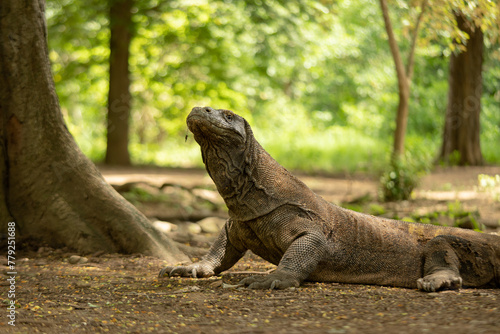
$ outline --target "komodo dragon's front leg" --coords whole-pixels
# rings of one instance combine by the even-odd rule
[[[203,257],[201,261],[185,266],[167,266],[161,270],[158,277],[169,276],[167,277],[177,276],[198,278],[201,277],[210,277],[230,268],[244,255],[246,250],[240,251],[231,243],[229,236],[232,223],[229,219],[222,229],[218,237],[209,250],[206,256]]]
[[[279,263],[276,271],[265,276],[252,276],[244,279],[239,283],[253,289],[285,289],[291,287],[299,287],[302,282],[316,269],[320,260],[323,259],[326,252],[326,239],[324,234],[318,231],[308,231],[296,237],[287,249]]]

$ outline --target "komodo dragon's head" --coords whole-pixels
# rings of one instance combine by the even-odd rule
[[[187,119],[187,124],[190,131],[194,134],[194,138],[202,148],[208,143],[212,143],[220,147],[231,148],[229,147],[244,149],[247,138],[247,132],[248,124],[245,119],[228,110],[220,109],[214,109],[210,107],[194,107]]]
[[[193,134],[196,141],[200,146],[204,163],[209,174],[223,197],[234,196],[235,188],[235,182],[244,167],[246,153],[248,144],[252,141],[253,137],[252,131],[249,125],[245,119],[228,110],[220,109],[215,109],[208,107],[194,107],[187,118],[187,124],[189,129]]]
[[[245,119],[228,110],[205,107],[195,107],[187,118],[187,124],[195,139],[200,146],[204,163],[209,174],[228,207],[230,217],[235,220],[246,221],[265,215],[278,207],[287,203],[295,202],[299,195],[310,191],[303,183],[295,179],[266,152],[255,139],[251,127]]]

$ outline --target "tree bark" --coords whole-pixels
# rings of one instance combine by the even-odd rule
[[[394,135],[393,149],[392,158],[394,159],[399,157],[403,155],[405,151],[405,140],[408,118],[409,111],[409,107],[410,87],[409,83],[405,84],[402,81],[399,85],[399,99],[396,118],[396,127]]]
[[[0,170],[3,182],[0,199],[16,223],[16,242],[30,241],[37,245],[48,245],[54,247],[66,246],[80,253],[92,253],[100,250],[108,252],[139,253],[156,256],[174,262],[186,260],[185,254],[180,253],[172,241],[153,228],[147,219],[105,182],[97,168],[80,151],[64,123],[55,91],[48,55],[46,26],[44,16],[44,0],[1,0],[0,5],[0,136]],[[2,226],[8,223],[2,220]]]
[[[132,36],[132,14],[131,12],[133,0],[110,0],[110,10],[109,14],[110,22],[110,48],[109,71],[108,115],[107,120],[107,147],[105,160],[106,164],[115,165],[130,165],[130,158],[128,149],[129,133],[129,122],[131,105],[129,69],[129,48]]]
[[[483,165],[483,159],[480,144],[480,118],[482,87],[482,71],[484,40],[483,33],[480,28],[475,26],[460,14],[455,14],[459,29],[468,34],[469,38],[465,51],[452,54],[450,58],[449,71],[449,83],[448,102],[442,144],[438,160],[451,164],[468,165]]]

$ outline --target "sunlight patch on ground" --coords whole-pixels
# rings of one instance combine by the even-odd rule
[[[443,201],[453,201],[457,200],[460,201],[464,201],[478,199],[488,199],[489,195],[485,193],[481,193],[476,191],[471,190],[455,191],[429,191],[423,190],[421,191],[415,191],[416,198],[420,198],[425,199]]]

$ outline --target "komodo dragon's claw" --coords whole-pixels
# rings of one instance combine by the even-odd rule
[[[158,276],[159,278],[164,277],[172,277],[176,276],[197,278],[208,277],[215,275],[214,274],[213,270],[207,265],[203,263],[195,263],[185,266],[168,266],[162,269]]]
[[[459,290],[462,286],[462,278],[456,275],[450,271],[443,270],[430,275],[424,277],[417,280],[418,289],[424,291],[429,292],[433,292],[445,289]]]
[[[171,271],[173,267],[166,267],[162,269],[161,269],[159,273],[158,278],[161,278],[166,276],[170,277],[170,271]]]
[[[251,276],[244,279],[238,284],[246,286],[250,289],[284,289],[292,287],[300,287],[300,281],[293,277],[288,276],[281,273],[273,273],[265,276]]]
[[[159,278],[165,277],[164,276],[166,269],[164,268],[162,269],[161,269],[158,275],[158,279]]]

